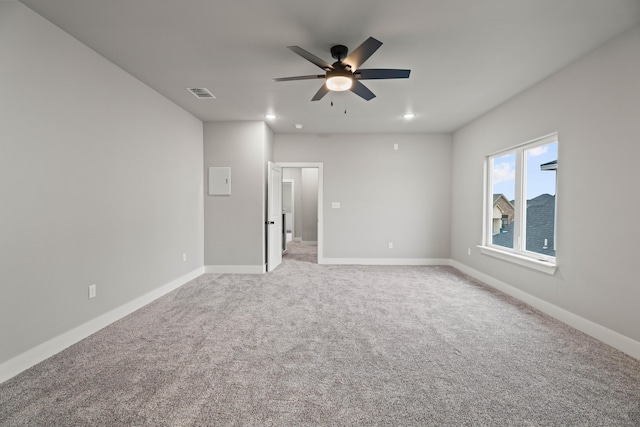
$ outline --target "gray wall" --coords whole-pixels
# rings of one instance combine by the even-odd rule
[[[292,183],[288,182],[283,182],[283,192],[282,196],[283,206],[283,210],[287,212],[287,213],[291,213],[293,209],[293,200],[292,202],[293,194]]]
[[[274,146],[274,159],[278,162],[324,162],[324,257],[329,258],[416,259],[449,258],[450,227],[451,139],[449,135],[401,134],[389,135],[376,135],[356,134],[327,136],[284,134],[276,134]],[[341,209],[331,209],[331,202],[341,202]],[[399,143],[399,150],[393,151],[393,143]],[[388,249],[388,241],[394,242],[394,249]]]
[[[318,190],[319,176],[317,168],[301,168],[302,176],[301,182],[302,194],[302,241],[311,243],[318,241]]]
[[[0,2],[0,222],[1,226],[0,247],[0,363],[7,360],[203,266],[202,123],[18,2]],[[97,298],[88,300],[87,291],[89,284],[97,284]],[[186,263],[181,259],[184,252],[189,257]]]
[[[266,188],[267,170],[266,163],[271,155],[273,134],[263,122],[254,122],[207,122],[204,126],[204,168],[206,172],[210,166],[224,166],[231,167],[231,196],[205,196],[204,213],[205,217],[204,236],[205,266],[265,266],[265,246]],[[205,188],[205,195],[209,191]]]
[[[452,258],[457,261],[527,293],[640,342],[640,311],[638,307],[640,293],[637,265],[640,224],[635,218],[639,205],[637,198],[638,172],[637,162],[640,157],[640,54],[640,27],[632,31],[587,56],[455,133],[454,138],[453,172]],[[484,155],[553,132],[559,131],[559,155],[557,217],[558,271],[554,277],[480,254],[474,247],[481,242]],[[472,256],[467,256],[467,248],[472,248]],[[603,222],[610,225],[602,229]]]

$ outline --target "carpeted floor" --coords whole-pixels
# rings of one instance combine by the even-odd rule
[[[262,426],[640,426],[640,362],[497,292],[449,267],[317,266],[315,247],[291,243],[282,266],[267,275],[206,274],[25,372],[0,385],[0,425],[5,426],[213,426],[217,425]]]

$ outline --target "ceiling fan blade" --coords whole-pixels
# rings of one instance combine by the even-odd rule
[[[357,80],[353,80],[353,84],[350,90],[354,93],[366,100],[368,101],[376,97],[376,95],[368,89],[365,85],[361,83]]]
[[[278,78],[272,79],[275,81],[287,81],[304,80],[319,79],[323,79],[327,76],[323,75],[307,75],[303,76],[299,76],[289,77]]]
[[[320,68],[326,70],[333,70],[334,68],[333,66],[322,59],[316,56],[309,52],[304,49],[297,46],[287,46],[290,50],[311,62]]]
[[[367,79],[389,79],[408,78],[411,70],[403,69],[359,69],[355,74],[355,78],[360,80]]]
[[[383,43],[372,37],[370,37],[359,46],[341,62],[345,64],[350,66],[352,71],[354,71],[364,63]]]
[[[322,99],[329,91],[329,90],[325,84],[323,84],[311,100],[312,101],[317,101]]]

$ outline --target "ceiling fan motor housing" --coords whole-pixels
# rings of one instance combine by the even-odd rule
[[[348,69],[343,66],[341,67],[336,67],[332,70],[327,71],[326,76],[327,80],[328,79],[335,77],[343,76],[344,77],[353,78],[353,73]]]

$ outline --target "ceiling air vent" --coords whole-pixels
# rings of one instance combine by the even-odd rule
[[[204,88],[187,88],[187,90],[191,92],[194,96],[200,99],[215,99],[215,97],[208,89]]]

